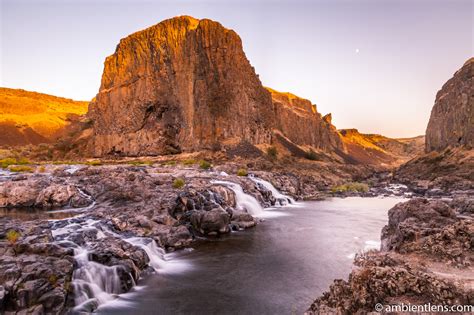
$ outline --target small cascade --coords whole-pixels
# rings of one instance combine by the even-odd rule
[[[76,305],[75,310],[85,310],[95,308],[99,305],[105,303],[114,299],[117,295],[121,293],[121,284],[118,272],[119,266],[106,266],[89,260],[89,254],[86,248],[79,247],[75,249],[75,258],[78,268],[74,271],[73,276],[72,283],[75,295],[74,299]]]
[[[263,208],[257,200],[257,199],[250,195],[245,193],[240,185],[232,182],[224,181],[211,181],[211,183],[224,185],[234,191],[236,199],[236,205],[237,209],[246,211],[250,214],[256,216],[254,215],[259,215],[265,212]]]
[[[167,255],[164,250],[159,247],[153,239],[141,237],[133,237],[125,238],[111,230],[99,220],[88,219],[79,217],[69,219],[53,221],[52,234],[57,243],[62,246],[74,249],[74,257],[77,268],[73,271],[72,284],[74,291],[74,298],[75,306],[72,313],[91,312],[101,305],[115,299],[119,294],[123,293],[120,275],[122,272],[121,265],[109,266],[90,260],[90,252],[89,248],[91,247],[90,238],[95,242],[100,242],[100,240],[109,237],[119,238],[144,250],[149,259],[149,264],[156,272],[165,273],[180,273],[189,268],[189,264],[183,262],[179,260],[166,260]],[[76,239],[82,240],[77,234],[87,235],[89,240],[84,243],[75,243]]]
[[[275,198],[277,202],[280,206],[284,206],[288,204],[294,204],[295,200],[292,198],[281,193],[269,182],[259,178],[253,176],[249,176],[249,178],[257,184],[262,186],[266,189],[270,191]]]
[[[59,244],[74,248],[74,256],[77,266],[73,273],[72,280],[72,284],[74,291],[74,298],[75,304],[74,311],[80,312],[84,311],[87,312],[96,308],[100,305],[114,299],[118,294],[122,293],[119,272],[120,266],[107,266],[90,260],[87,247],[77,245],[73,240],[76,233],[94,234],[97,240],[104,239],[106,235],[99,225],[100,221],[91,219],[83,220],[74,218],[55,222],[52,228],[52,235]],[[63,224],[66,220],[66,225]]]
[[[138,237],[134,237],[125,239],[124,240],[131,244],[141,248],[145,251],[150,261],[149,264],[157,273],[160,269],[164,269],[167,263],[164,259],[165,253],[163,249],[159,248],[154,240],[146,238]]]

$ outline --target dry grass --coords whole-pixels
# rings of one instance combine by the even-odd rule
[[[45,137],[50,137],[61,128],[68,124],[69,115],[73,114],[78,115],[82,115],[86,113],[88,108],[88,102],[72,101],[74,100],[39,93],[13,89],[4,88],[0,88],[0,122],[11,122],[15,123],[17,127],[30,127],[39,134]]]

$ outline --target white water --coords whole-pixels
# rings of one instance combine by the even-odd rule
[[[78,268],[74,271],[72,283],[75,294],[74,298],[76,306],[74,309],[78,311],[83,310],[87,310],[88,308],[83,309],[86,304],[92,303],[97,306],[112,300],[119,294],[121,293],[121,284],[118,272],[119,266],[106,266],[89,260],[89,252],[84,247],[75,248],[75,258]]]
[[[258,215],[263,214],[264,210],[258,201],[254,197],[250,195],[245,193],[240,185],[232,182],[224,181],[211,181],[211,183],[224,185],[234,191],[236,200],[236,208],[239,210],[245,211],[254,216]]]
[[[249,176],[250,179],[256,183],[261,185],[265,188],[270,191],[277,201],[280,206],[284,206],[289,204],[293,204],[296,203],[294,199],[281,193],[269,182],[259,178],[253,176]]]
[[[189,264],[183,262],[178,260],[169,260],[170,254],[166,254],[162,248],[158,247],[156,243],[153,239],[140,237],[133,237],[131,238],[123,239],[133,245],[137,246],[143,249],[146,253],[150,261],[149,264],[156,272],[170,274],[183,272],[190,267]]]

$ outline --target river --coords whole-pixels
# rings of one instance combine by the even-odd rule
[[[316,297],[326,290],[335,278],[347,278],[351,270],[354,254],[361,251],[379,247],[380,231],[387,222],[387,211],[397,203],[406,200],[398,197],[372,198],[347,197],[322,201],[300,202],[295,205],[267,210],[265,218],[256,228],[236,233],[218,239],[195,242],[193,248],[166,255],[172,265],[160,272],[147,275],[140,280],[136,288],[99,308],[98,314],[302,314]]]

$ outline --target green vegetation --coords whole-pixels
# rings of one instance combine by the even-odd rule
[[[268,156],[272,159],[275,160],[276,160],[278,156],[278,152],[276,147],[274,146],[270,146],[272,147],[268,147],[266,151]]]
[[[196,160],[192,159],[187,159],[183,161],[182,164],[188,166],[193,165],[197,163]]]
[[[101,161],[97,160],[91,160],[93,161],[88,161],[84,164],[91,166],[98,166],[102,165]]]
[[[9,171],[14,172],[32,172],[35,170],[32,167],[24,165],[10,165],[8,168]]]
[[[248,175],[248,171],[246,169],[242,168],[237,171],[237,176],[246,176]]]
[[[162,164],[165,166],[174,166],[178,163],[176,161],[172,160],[168,161],[167,161]]]
[[[46,170],[45,166],[43,165],[42,165],[38,167],[37,171],[40,173],[44,173]]]
[[[53,286],[56,286],[58,279],[58,278],[55,274],[51,274],[48,278],[48,282]]]
[[[155,163],[153,161],[149,160],[137,160],[133,161],[129,161],[128,164],[131,165],[137,166],[146,165],[151,166]]]
[[[205,160],[201,160],[199,163],[200,168],[202,169],[206,169],[206,170],[210,168],[211,168],[211,163]]]
[[[336,186],[331,189],[332,192],[366,192],[370,189],[368,185],[364,183],[355,182],[351,182],[342,185]]]
[[[318,156],[316,152],[311,149],[305,153],[305,158],[309,160],[314,160],[312,161],[318,160]]]
[[[9,157],[10,158],[5,158],[0,160],[0,167],[5,168],[9,167],[11,165],[22,165],[31,164],[31,163],[28,159],[23,157],[19,158],[15,158]]]
[[[176,178],[173,182],[172,187],[173,185],[173,188],[177,189],[182,188],[185,184],[185,183],[184,179],[180,178]]]
[[[18,231],[14,230],[9,230],[6,234],[6,238],[9,243],[13,246],[17,242],[21,235]]]

